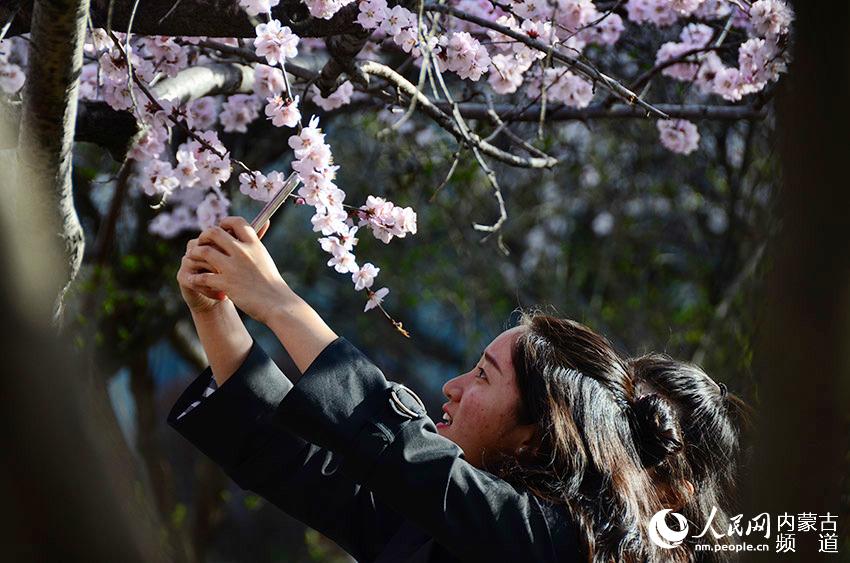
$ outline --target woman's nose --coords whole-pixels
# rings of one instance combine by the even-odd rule
[[[458,401],[462,394],[462,376],[458,376],[451,379],[444,384],[442,391],[447,398],[452,401]]]

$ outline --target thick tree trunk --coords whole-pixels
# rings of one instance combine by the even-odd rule
[[[54,284],[59,299],[56,313],[61,314],[62,297],[79,269],[84,253],[84,236],[73,204],[72,187],[72,154],[84,36],[89,0],[42,0],[35,2],[32,15],[28,77],[24,91],[24,101],[20,129],[18,155],[19,189],[40,195],[36,198],[19,198],[19,229],[29,230],[33,236],[60,237],[64,250],[64,273]]]
[[[753,473],[758,479],[750,517],[764,510],[775,514],[808,512],[839,514],[837,531],[847,550],[847,465],[850,388],[850,249],[848,242],[848,210],[850,206],[850,192],[847,188],[847,133],[850,128],[850,40],[846,30],[850,20],[850,5],[845,2],[830,3],[826,18],[823,4],[800,0],[796,2],[797,34],[793,67],[779,99],[780,150],[783,178],[780,194],[782,232],[775,248],[775,264],[771,274],[761,336],[755,355],[762,402],[762,441],[758,443]],[[837,556],[818,553],[818,533],[798,535],[797,554],[784,555],[783,559],[806,561],[831,560]],[[761,560],[775,560],[775,556],[765,555]]]

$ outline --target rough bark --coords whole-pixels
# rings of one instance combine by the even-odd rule
[[[756,493],[751,512],[838,514],[839,544],[847,548],[847,480],[850,390],[850,246],[847,242],[847,211],[850,207],[850,193],[847,189],[847,132],[850,128],[850,110],[845,103],[850,96],[850,40],[846,30],[850,20],[850,5],[845,2],[830,3],[829,17],[823,18],[825,5],[799,0],[795,6],[798,18],[794,65],[778,99],[779,143],[783,173],[779,202],[782,231],[774,250],[774,267],[770,276],[762,327],[755,358],[760,385],[763,430],[755,457]],[[818,553],[817,535],[801,540],[796,553],[782,558],[806,562],[834,560],[836,556]],[[765,555],[757,560],[775,560],[775,556]]]
[[[354,64],[355,57],[363,48],[369,40],[372,32],[361,28],[359,31],[330,37],[326,40],[327,51],[330,57],[320,72],[316,81],[316,85],[324,97],[329,96],[336,90],[341,75],[345,73],[355,81],[364,82]]]
[[[88,0],[42,0],[35,3],[32,16],[28,77],[24,90],[18,154],[19,189],[30,190],[41,197],[26,199],[32,205],[22,205],[18,215],[23,221],[19,228],[29,228],[35,236],[59,236],[64,250],[64,275],[55,281],[56,292],[59,297],[56,313],[61,314],[62,297],[79,269],[83,257],[84,237],[73,203],[72,188],[72,150],[77,110],[78,91],[87,13],[89,6]],[[36,220],[47,222],[33,229]]]

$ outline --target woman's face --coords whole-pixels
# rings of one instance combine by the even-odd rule
[[[534,435],[534,425],[519,424],[518,415],[521,402],[511,355],[515,341],[526,328],[516,327],[502,333],[487,346],[479,361],[473,369],[448,381],[442,389],[449,401],[443,406],[444,422],[437,423],[437,432],[456,443],[463,451],[466,459],[475,466],[481,467],[484,453],[490,454],[498,452],[514,455],[518,448],[530,445]]]

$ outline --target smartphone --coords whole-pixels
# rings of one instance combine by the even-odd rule
[[[264,225],[281,206],[284,202],[300,184],[300,180],[296,172],[292,172],[286,180],[282,187],[265,205],[251,222],[251,226],[257,231]]]

